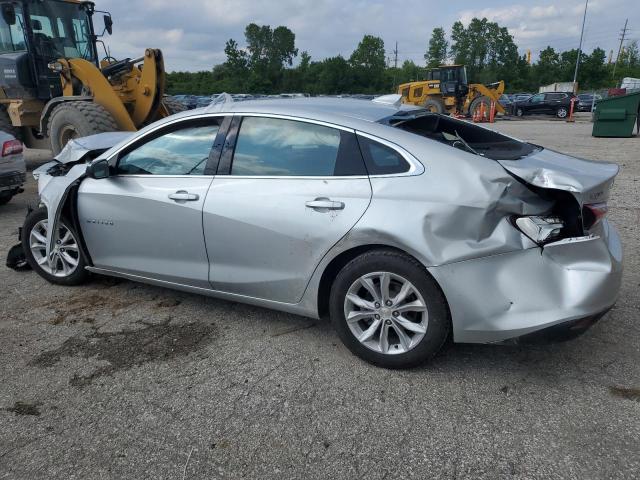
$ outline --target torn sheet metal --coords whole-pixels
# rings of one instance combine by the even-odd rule
[[[82,160],[89,152],[104,151],[130,138],[134,132],[106,132],[70,140],[58,155],[53,158],[58,162],[64,164],[74,163]]]
[[[544,149],[518,160],[497,160],[504,168],[526,182],[541,188],[562,190],[570,192],[581,205],[588,203],[604,202],[608,200],[610,189],[619,170],[618,164],[581,159],[550,150]]]

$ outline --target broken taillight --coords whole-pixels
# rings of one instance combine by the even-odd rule
[[[608,205],[604,202],[600,202],[602,203],[585,204],[582,211],[583,215],[583,222],[584,228],[588,230],[598,224],[606,215],[608,211]]]
[[[16,139],[13,140],[5,141],[2,147],[2,158],[13,154],[22,153],[23,149],[22,142]]]
[[[559,217],[551,216],[525,216],[515,218],[514,223],[519,230],[533,241],[539,245],[543,245],[553,241],[559,237],[564,226],[564,222]]]

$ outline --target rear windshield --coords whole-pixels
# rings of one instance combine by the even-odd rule
[[[496,132],[480,127],[468,122],[455,119],[447,116],[424,111],[417,112],[413,110],[404,115],[397,115],[381,121],[392,126],[448,145],[477,155],[496,160],[517,160],[543,149],[538,146],[516,140]]]

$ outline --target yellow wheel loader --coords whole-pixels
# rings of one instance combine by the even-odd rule
[[[29,147],[50,148],[57,154],[70,139],[97,133],[117,130],[134,131],[155,120],[183,109],[181,105],[164,98],[165,74],[162,53],[156,49],[147,49],[140,58],[116,60],[107,54],[99,61],[98,46],[104,33],[112,33],[112,19],[109,13],[96,10],[93,2],[76,0],[38,0],[0,1],[0,129],[12,133]],[[100,35],[94,31],[93,17],[98,12],[103,14],[104,29]]]
[[[484,103],[488,115],[491,101],[495,101],[496,107],[496,112],[505,113],[504,107],[497,101],[504,92],[505,82],[501,81],[486,85],[482,84],[468,84],[465,65],[444,65],[427,71],[427,79],[423,81],[418,81],[402,84],[398,87],[398,93],[403,97],[401,102],[421,106],[433,112],[472,116]]]

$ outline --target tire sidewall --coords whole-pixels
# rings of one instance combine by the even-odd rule
[[[344,344],[357,356],[375,365],[387,368],[410,368],[423,363],[438,352],[447,338],[450,330],[450,321],[445,300],[437,284],[424,268],[414,260],[402,254],[391,251],[374,251],[362,255],[351,261],[339,272],[331,288],[330,301],[330,314],[333,325]],[[348,290],[358,277],[377,271],[386,271],[400,275],[410,281],[420,292],[426,303],[429,317],[427,331],[420,343],[406,353],[391,355],[382,354],[369,349],[356,339],[346,322],[344,314],[344,300]]]
[[[23,225],[21,243],[27,261],[33,270],[50,283],[69,286],[78,285],[85,282],[88,277],[88,273],[85,269],[86,263],[84,256],[80,249],[78,265],[73,273],[66,277],[56,277],[43,270],[34,258],[30,248],[30,235],[33,228],[36,224],[42,220],[47,219],[47,210],[44,206],[28,214]],[[62,218],[62,222],[73,234],[79,246],[80,239],[77,232],[73,227],[66,219]]]

